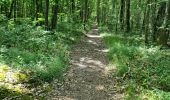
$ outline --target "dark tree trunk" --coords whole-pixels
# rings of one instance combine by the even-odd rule
[[[170,31],[169,28],[170,23],[169,25],[170,19],[170,0],[169,0],[166,5],[166,8],[165,15],[166,13],[163,24],[160,30],[161,30],[160,33],[160,41],[159,41],[162,46],[168,46],[167,41],[168,43],[169,32]]]
[[[51,30],[55,29],[57,24],[57,20],[58,8],[58,0],[55,0],[55,5],[53,6],[53,10],[52,15],[53,13],[52,17],[51,24]]]
[[[126,32],[129,32],[130,30],[130,0],[126,0]]]
[[[39,12],[39,8],[38,1],[40,0],[35,0],[35,4],[36,8],[35,17],[37,21],[39,16],[38,14]]]
[[[97,0],[97,21],[99,25],[100,22],[100,0]]]
[[[157,20],[157,27],[161,27],[164,20],[165,13],[166,7],[166,2],[161,2],[160,6],[158,10],[157,17],[156,22]]]
[[[141,6],[141,0],[139,0],[137,6],[138,9],[136,10],[138,10],[136,18],[136,29],[139,30],[140,30],[141,26],[141,11],[142,13]]]
[[[162,26],[164,22],[165,16],[166,12],[165,14],[166,10],[166,2],[162,2],[161,1],[160,6],[158,10],[156,21],[156,36],[155,34],[156,39],[160,40],[157,42],[160,44],[165,44],[165,43],[164,39],[165,41],[164,36],[165,31]]]
[[[46,0],[46,4],[45,13],[45,25],[47,31],[48,29],[48,20],[49,8],[49,0]]]
[[[74,16],[75,12],[75,0],[71,0],[71,8],[72,16],[72,20],[75,21],[76,19],[75,18],[75,14]]]
[[[114,14],[115,6],[115,5],[117,1],[116,0],[112,0],[112,14]]]
[[[121,29],[125,29],[123,28],[124,26],[124,16],[125,4],[125,0],[121,0],[121,4],[120,13],[120,21]]]
[[[13,0],[10,7],[10,11],[8,15],[9,20],[11,18],[14,6],[15,0]]]
[[[84,23],[86,23],[88,18],[87,19],[88,11],[88,0],[85,0],[85,6],[84,10],[85,8],[84,17]]]
[[[146,5],[144,16],[143,27],[144,32],[145,36],[145,44],[149,44],[149,21],[150,11],[150,7],[149,3],[150,5],[150,0],[147,0]]]
[[[32,0],[32,4],[30,6],[32,9],[29,10],[29,15],[30,15],[32,20],[34,20],[36,17],[36,11],[37,13],[36,8],[36,0]]]
[[[84,29],[85,29],[87,21],[88,17],[87,19],[88,11],[88,0],[85,0],[84,4],[85,2],[84,13],[83,19]]]
[[[75,0],[71,0],[72,10],[72,14],[76,13],[75,12]]]
[[[152,20],[151,18],[152,22],[152,36],[153,42],[156,42],[156,34],[157,28],[156,23],[157,25],[156,16],[156,3],[154,3],[158,0],[154,0],[153,3],[151,10],[152,8]]]
[[[14,5],[14,21],[16,21],[17,15],[17,0],[15,0]]]
[[[8,16],[8,11],[7,2],[5,2],[4,5],[5,15]]]

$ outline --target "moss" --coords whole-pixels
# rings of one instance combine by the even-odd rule
[[[11,68],[9,66],[5,65],[0,65],[0,72],[6,72]]]
[[[14,74],[13,72],[13,77],[17,79],[19,81],[25,80],[27,77],[27,75],[23,73],[19,72],[15,72]]]
[[[4,73],[0,73],[0,81],[4,81],[5,79],[5,74]]]
[[[17,88],[15,91],[11,89],[7,89],[6,86],[0,86],[0,98],[1,100],[6,98],[11,99],[13,100],[16,96],[18,98],[16,99],[23,100],[33,100],[32,96],[29,95],[25,93],[20,91],[20,89],[17,90]],[[19,92],[18,93],[18,91],[19,91]]]

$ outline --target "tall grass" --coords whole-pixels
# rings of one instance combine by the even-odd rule
[[[170,98],[170,76],[169,78],[170,72],[170,61],[169,63],[170,58],[169,51],[160,51],[158,47],[149,47],[149,48],[144,46],[142,41],[143,41],[141,37],[136,35],[134,36],[128,36],[111,34],[112,35],[105,35],[104,38],[105,43],[109,49],[110,50],[108,54],[109,60],[110,58],[111,63],[113,63],[117,66],[117,70],[115,74],[114,75],[118,77],[118,80],[122,86],[122,87],[126,87],[122,90],[124,91],[126,95],[126,99],[130,99],[130,100],[134,98],[141,100],[145,99],[150,100],[169,100]]]

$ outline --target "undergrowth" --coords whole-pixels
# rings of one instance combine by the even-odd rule
[[[2,75],[0,73],[0,86],[3,86],[3,88],[0,92],[5,95],[0,95],[0,99],[13,95],[11,93],[7,93],[4,91],[12,91],[16,89],[9,90],[8,88],[8,84],[13,86],[13,85],[17,84],[24,83],[32,84],[32,86],[37,86],[45,82],[49,82],[53,80],[54,78],[59,80],[62,79],[63,72],[64,72],[68,65],[69,59],[69,48],[70,50],[72,44],[79,40],[82,35],[83,25],[81,28],[79,24],[73,25],[73,23],[58,23],[58,28],[54,31],[46,31],[44,30],[44,26],[35,26],[31,20],[27,19],[23,19],[16,22],[12,21],[14,20],[8,21],[6,21],[3,25],[3,27],[1,23],[0,30],[0,70],[4,68],[1,66],[7,66],[11,69],[6,71],[1,70],[4,72]],[[8,73],[15,74],[15,72],[20,72],[24,73],[27,77],[24,81],[15,83],[9,83],[12,81],[8,82],[4,81],[8,79],[4,79],[6,78],[13,78],[9,77]],[[17,91],[15,91],[16,94],[21,94]],[[2,85],[7,83],[7,86]]]
[[[119,85],[121,85],[122,89],[125,93],[126,94],[125,99],[131,100],[135,98],[134,100],[169,100],[170,98],[170,68],[170,64],[169,59],[170,61],[170,56],[169,51],[161,51],[160,52],[159,47],[146,47],[143,43],[143,39],[141,36],[137,35],[130,36],[125,36],[120,34],[118,35],[110,33],[103,34],[105,43],[109,49],[109,51],[108,56],[112,64],[116,65],[117,69],[116,73],[114,74],[118,79]]]

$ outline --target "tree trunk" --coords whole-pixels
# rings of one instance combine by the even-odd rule
[[[55,6],[54,4],[52,12],[53,16],[52,14],[51,26],[51,30],[55,29],[57,24],[57,20],[58,10],[58,0],[55,0]]]
[[[138,7],[137,11],[138,9],[136,20],[136,28],[138,31],[141,27],[141,11],[142,13],[141,6],[141,0],[139,0],[138,2],[137,9]]]
[[[75,0],[71,0],[72,10],[72,14],[74,14],[75,10]]]
[[[143,23],[144,21],[143,26],[145,37],[145,44],[149,44],[149,21],[150,11],[150,7],[149,3],[150,5],[150,0],[147,0],[146,5],[147,5],[145,9],[144,19]]]
[[[17,15],[17,0],[15,0],[14,5],[14,21],[16,21]]]
[[[13,0],[10,7],[10,11],[8,15],[9,20],[11,18],[14,6],[15,0]]]
[[[129,32],[130,30],[130,0],[126,0],[126,32]]]
[[[38,0],[35,0],[35,4],[36,8],[35,17],[37,21],[38,19],[39,15],[38,17],[39,9]]]
[[[157,27],[161,27],[164,20],[165,13],[166,9],[166,2],[162,2],[161,1],[160,6],[158,10],[157,17],[157,21],[156,19],[157,23]]]
[[[121,29],[125,30],[124,29],[123,26],[124,28],[124,16],[125,4],[125,0],[121,0],[121,4],[120,13],[120,23]]]
[[[85,0],[84,15],[83,21],[84,27],[85,30],[85,26],[87,22],[88,9],[88,0]]]
[[[100,21],[100,4],[101,0],[97,0],[97,22],[99,25]]]
[[[74,22],[76,20],[75,17],[74,13],[75,15],[75,0],[71,0],[71,7],[72,19]]]
[[[8,16],[8,7],[6,6],[8,6],[6,1],[4,4],[5,15]]]
[[[48,20],[49,8],[49,0],[46,0],[46,4],[45,13],[45,25],[47,31],[48,29]]]
[[[155,35],[156,39],[160,40],[158,42],[158,44],[162,45],[160,44],[165,44],[165,43],[164,39],[165,41],[164,36],[165,30],[163,29],[163,25],[165,16],[166,12],[165,14],[166,10],[166,2],[162,2],[161,1],[160,6],[158,10],[156,21],[156,37]]]
[[[115,8],[116,0],[112,0],[112,14],[114,14]]]
[[[157,28],[156,23],[157,25],[156,16],[156,1],[158,0],[153,0],[153,3],[151,8],[152,10],[152,16],[151,21],[152,19],[152,25],[151,23],[152,27],[152,36],[153,42],[156,42],[156,36]]]
[[[166,8],[165,15],[166,13],[165,18],[163,24],[160,30],[161,30],[160,35],[159,43],[163,46],[168,46],[167,41],[168,43],[169,32],[170,31],[169,28],[170,23],[169,25],[170,19],[170,0],[168,0],[167,5],[166,3]]]

